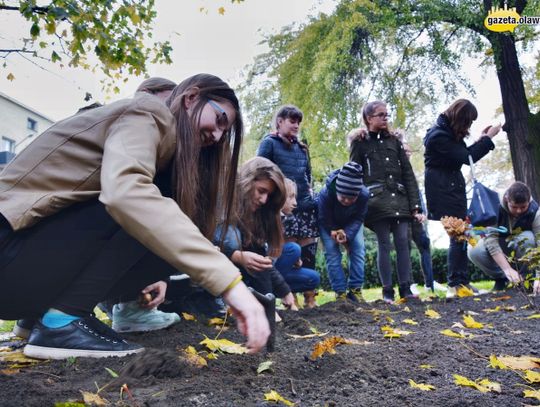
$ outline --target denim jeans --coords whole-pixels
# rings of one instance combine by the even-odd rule
[[[471,261],[485,273],[494,280],[506,278],[505,274],[493,259],[485,246],[485,240],[481,238],[475,247],[469,246],[468,249],[468,256]],[[518,258],[524,255],[526,250],[530,248],[536,247],[536,241],[533,232],[529,231],[524,231],[511,240],[520,242],[515,248],[516,253],[515,257]],[[527,268],[523,266],[521,272],[526,272]],[[503,251],[508,251],[504,247]]]
[[[322,227],[320,229],[320,235],[324,246],[327,269],[330,282],[333,291],[337,293],[345,292],[349,288],[362,288],[364,281],[364,272],[365,254],[364,235],[363,224],[352,242],[348,242],[349,246],[348,252],[349,264],[349,279],[348,283],[342,265],[342,255],[339,244],[331,238],[330,234]]]
[[[293,293],[300,292],[311,291],[317,288],[320,284],[320,276],[315,270],[303,267],[299,268],[294,267],[295,263],[300,259],[301,252],[301,248],[297,243],[289,242],[283,246],[282,254],[276,261],[274,266],[281,274],[289,286]]]
[[[428,287],[433,288],[433,283],[434,279],[433,275],[432,260],[430,245],[431,243],[423,224],[413,220],[411,223],[412,240],[413,240],[419,252],[420,256],[421,267],[424,277],[425,286]]]

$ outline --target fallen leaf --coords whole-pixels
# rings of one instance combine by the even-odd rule
[[[386,319],[388,323],[393,324],[394,324],[395,321],[389,316],[385,316]]]
[[[430,369],[434,368],[434,366],[427,364],[423,364],[419,366],[420,368],[425,369]]]
[[[104,406],[110,403],[107,402],[107,401],[97,394],[92,393],[83,391],[81,391],[85,405],[89,405]]]
[[[34,365],[45,362],[45,360],[41,360],[29,358],[25,356],[21,350],[16,350],[18,351],[0,353],[0,361],[9,363],[9,368],[13,368],[15,369],[28,367]]]
[[[508,366],[507,366],[499,360],[494,354],[490,355],[490,366],[493,368],[503,369],[502,370],[508,369]]]
[[[204,357],[200,356],[197,351],[193,346],[187,346],[183,351],[188,362],[190,364],[193,366],[200,367],[205,367],[208,365],[207,362]]]
[[[208,353],[206,356],[207,359],[210,360],[214,360],[218,358],[218,356],[214,353]]]
[[[514,306],[504,306],[503,309],[504,311],[509,312],[514,312],[518,309]],[[539,319],[540,318],[540,314],[538,314]]]
[[[307,339],[317,337],[327,336],[328,332],[323,332],[325,333],[316,333],[304,335],[289,334],[285,334],[288,336],[293,338],[294,339]]]
[[[272,361],[266,361],[261,363],[260,363],[257,369],[257,373],[259,374],[263,372],[268,370],[272,370],[271,367],[273,363]]]
[[[417,322],[412,319],[406,319],[402,321],[404,322],[403,323],[409,324],[412,325],[418,325],[418,322]]]
[[[1,371],[0,369],[0,374],[7,375],[14,375],[19,373],[20,371],[20,369],[2,369]]]
[[[481,300],[480,298],[474,298],[473,301],[478,302],[482,301]]]
[[[498,359],[510,369],[521,370],[528,370],[538,368],[540,368],[540,358],[530,357],[532,356],[521,356],[517,357],[509,356],[499,356]]]
[[[409,307],[407,306],[406,305],[403,309],[404,312],[406,312],[410,313],[411,311]]]
[[[471,387],[476,389],[483,393],[486,393],[492,391],[497,392],[501,392],[500,383],[492,382],[487,379],[483,379],[479,381],[473,381],[465,377],[460,375],[454,374],[453,376],[455,380],[455,384],[462,386]]]
[[[196,321],[196,320],[195,316],[192,315],[188,313],[184,312],[182,312],[182,317],[187,321]]]
[[[530,370],[526,370],[524,375],[523,378],[528,382],[532,384],[533,383],[540,383],[540,373]]]
[[[474,329],[480,329],[484,327],[484,326],[482,323],[475,321],[473,317],[469,315],[464,315],[463,318],[464,323],[467,328]]]
[[[247,348],[239,344],[233,342],[226,339],[211,339],[207,337],[199,344],[205,345],[209,350],[214,351],[220,351],[225,353],[238,354],[243,354],[248,352]]]
[[[474,296],[474,292],[469,288],[462,285],[461,285],[457,287],[456,293],[457,297],[462,298],[467,297]]]
[[[442,334],[446,336],[460,338],[465,338],[465,336],[464,335],[453,331],[449,329],[445,329],[445,330],[439,332]]]
[[[503,296],[497,297],[492,298],[492,301],[503,301],[510,300],[512,297],[508,295]]]
[[[412,379],[409,379],[409,381],[410,387],[419,389],[423,391],[428,391],[435,390],[435,386],[428,384],[423,384],[414,382]]]
[[[531,315],[525,318],[528,319],[536,319],[540,318],[540,314],[535,314]]]
[[[425,311],[425,315],[429,318],[433,319],[437,319],[441,318],[440,314],[434,310],[430,309],[429,309]]]
[[[325,353],[334,354],[336,353],[335,348],[338,344],[349,344],[351,342],[342,337],[337,336],[333,336],[315,344],[313,351],[310,357],[313,360],[323,356]]]
[[[268,393],[264,393],[264,400],[266,401],[281,402],[288,406],[294,406],[294,403],[284,398],[278,393],[274,390],[273,390]]]
[[[495,308],[487,308],[482,310],[483,312],[490,313],[498,312],[502,309],[501,308],[500,306],[496,306]]]
[[[535,398],[538,400],[540,400],[540,390],[524,390],[524,398]]]
[[[481,315],[479,313],[469,310],[468,310],[464,312],[466,313],[464,314],[473,316],[477,315]]]
[[[385,333],[384,338],[391,338],[389,339],[395,338],[399,338],[403,335],[408,335],[414,332],[399,329],[388,326],[384,326],[380,328]]]
[[[401,298],[400,298],[396,301],[393,303],[397,305],[403,304],[407,302],[407,298],[403,297]]]
[[[213,325],[223,325],[225,324],[225,320],[222,318],[216,317],[208,320],[208,325],[212,326]]]

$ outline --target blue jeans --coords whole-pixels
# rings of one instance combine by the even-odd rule
[[[485,240],[481,238],[475,247],[469,245],[468,250],[468,256],[471,262],[474,264],[490,277],[495,280],[506,278],[505,274],[493,259],[485,246]],[[520,242],[515,249],[516,253],[514,257],[518,258],[522,257],[525,253],[527,249],[536,247],[536,240],[532,231],[525,231],[511,239],[516,242]],[[517,270],[523,273],[527,271],[527,267],[522,267],[522,270]],[[508,248],[502,248],[504,252]],[[517,269],[514,265],[513,269]]]
[[[295,263],[300,259],[301,252],[301,248],[297,243],[289,242],[284,244],[281,256],[276,261],[274,266],[281,274],[289,286],[293,293],[300,292],[311,291],[317,288],[320,284],[320,276],[315,270],[303,267],[299,268],[294,267]]]
[[[349,279],[348,283],[342,265],[342,255],[339,244],[331,238],[330,234],[322,227],[320,229],[320,236],[323,243],[329,280],[333,291],[337,293],[345,292],[349,288],[362,288],[364,281],[364,270],[365,256],[364,233],[363,224],[352,242],[348,242],[349,246]]]

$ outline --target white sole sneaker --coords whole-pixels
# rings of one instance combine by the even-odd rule
[[[33,345],[26,345],[23,352],[25,356],[37,359],[47,359],[60,360],[72,357],[106,358],[107,357],[122,357],[133,354],[139,353],[145,350],[144,348],[120,351],[99,351],[95,350],[73,349],[52,348]]]
[[[167,328],[179,322],[180,318],[177,320],[171,321],[167,321],[160,324],[157,324],[150,326],[146,323],[142,323],[140,324],[136,323],[132,323],[128,324],[127,323],[119,324],[115,324],[113,320],[112,329],[119,333],[140,332],[148,332]]]

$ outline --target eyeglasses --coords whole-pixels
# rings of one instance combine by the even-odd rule
[[[229,124],[228,117],[226,113],[222,107],[212,100],[208,100],[208,104],[215,110],[216,114],[216,123],[218,128],[223,131],[227,130],[228,124]]]
[[[390,117],[390,114],[383,112],[376,114],[370,116],[373,117],[377,117],[381,119],[388,118]]]

